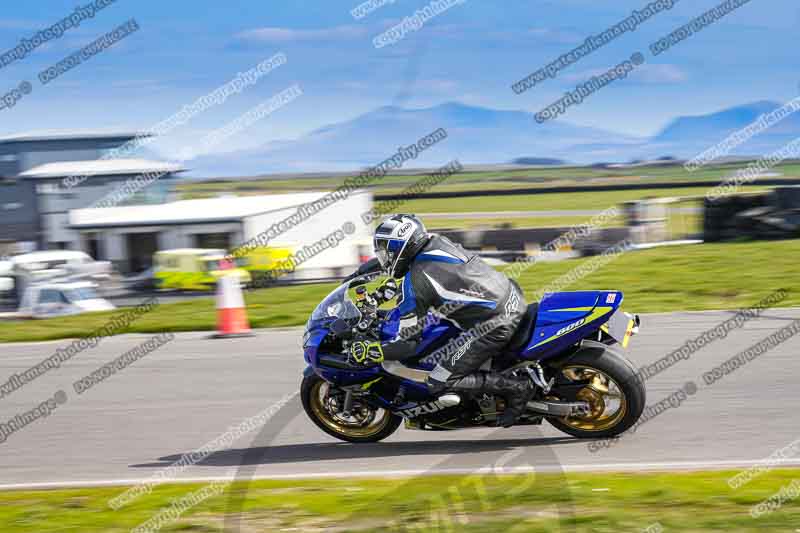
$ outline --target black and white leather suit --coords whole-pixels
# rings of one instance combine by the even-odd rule
[[[417,321],[424,321],[429,311],[444,320],[449,320],[462,330],[462,342],[440,350],[439,362],[427,381],[433,387],[464,388],[470,390],[507,388],[505,383],[487,383],[484,374],[476,381],[475,374],[487,359],[500,353],[516,330],[524,314],[526,306],[522,292],[514,282],[485,263],[477,254],[471,253],[444,237],[433,234],[428,242],[413,259],[402,283],[402,294],[397,312],[403,317],[416,317]],[[384,345],[383,350],[387,359],[397,360],[414,353],[419,337],[404,338],[405,331],[422,332],[420,327],[404,328],[396,341]]]

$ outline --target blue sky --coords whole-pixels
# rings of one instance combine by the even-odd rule
[[[422,0],[396,0],[358,21],[349,14],[360,0],[294,0],[290,2],[183,0],[119,0],[90,20],[0,71],[0,94],[28,79],[35,88],[13,108],[0,110],[0,134],[47,128],[147,128],[277,52],[285,52],[288,62],[239,95],[193,119],[158,143],[162,151],[178,148],[220,126],[296,82],[305,95],[229,140],[222,151],[251,147],[273,140],[291,139],[320,126],[346,120],[380,106],[396,104],[422,108],[452,100],[492,108],[539,111],[592,74],[611,67],[715,5],[719,0],[685,0],[563,71],[560,76],[517,96],[509,86],[583,41],[590,34],[600,32],[647,4],[647,0],[586,1],[582,0],[534,1],[469,0],[446,11],[395,45],[375,50],[372,38],[430,2]],[[796,42],[800,20],[800,7],[795,0],[753,0],[734,13],[655,59],[651,56],[632,78],[614,84],[568,112],[562,120],[637,135],[652,135],[677,115],[701,114],[756,100],[786,101],[800,93],[800,62]],[[6,3],[0,18],[0,54],[89,1],[32,0]],[[114,46],[43,87],[36,78],[39,72],[133,17],[142,29]]]

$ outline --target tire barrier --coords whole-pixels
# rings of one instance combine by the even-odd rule
[[[705,242],[717,242],[741,239],[751,239],[762,240],[800,237],[800,186],[789,186],[779,187],[767,193],[730,195],[712,199],[705,198],[703,232]]]

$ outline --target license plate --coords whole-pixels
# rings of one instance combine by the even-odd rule
[[[603,327],[604,331],[618,342],[626,349],[630,339],[634,332],[634,328],[636,323],[635,319],[630,315],[621,310],[617,310]]]

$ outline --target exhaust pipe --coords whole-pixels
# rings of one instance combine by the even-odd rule
[[[448,408],[456,406],[460,404],[461,399],[459,395],[453,393],[449,393],[438,397],[437,402],[443,406]]]
[[[570,402],[548,401],[531,401],[527,403],[527,409],[538,414],[560,417],[573,416],[580,416],[589,412],[590,408],[588,402]]]

